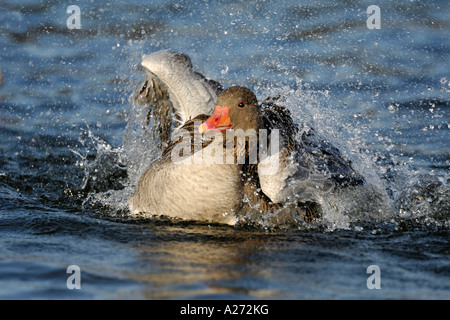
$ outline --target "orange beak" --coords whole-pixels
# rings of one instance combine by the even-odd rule
[[[215,130],[224,131],[230,128],[232,124],[230,121],[229,116],[229,107],[222,107],[216,106],[213,115],[206,120],[198,129],[200,133],[203,133],[209,130]]]

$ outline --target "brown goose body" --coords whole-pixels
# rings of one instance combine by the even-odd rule
[[[150,166],[139,181],[136,192],[130,202],[130,210],[134,213],[149,215],[158,215],[184,219],[228,224],[235,225],[235,215],[239,208],[242,182],[239,177],[238,167],[232,165],[194,164],[173,165],[166,158],[157,161]],[[214,172],[214,182],[211,181],[211,172]]]

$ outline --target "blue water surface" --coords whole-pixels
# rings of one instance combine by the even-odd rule
[[[450,5],[448,1],[379,1],[380,29],[367,28],[367,9],[373,1],[111,1],[2,1],[0,9],[0,299],[450,299],[449,221],[450,217],[449,177],[450,163]],[[107,205],[91,200],[99,196],[120,199],[127,176],[127,163],[120,157],[131,148],[122,141],[131,117],[131,96],[146,77],[140,63],[143,54],[166,48],[188,54],[199,72],[227,87],[235,84],[251,87],[260,99],[279,91],[285,94],[297,120],[305,120],[359,163],[359,168],[389,195],[385,202],[393,209],[388,218],[374,220],[369,199],[364,209],[355,208],[356,219],[348,214],[315,228],[283,231],[256,230],[161,219],[136,219],[115,203]],[[67,266],[78,265],[81,271],[81,290],[67,288]],[[376,264],[381,270],[381,289],[369,289],[367,267]],[[68,29],[69,4],[80,7],[81,29]]]

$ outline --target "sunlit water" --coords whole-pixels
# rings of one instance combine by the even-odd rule
[[[450,7],[447,1],[378,1],[381,12],[381,30],[371,30],[366,27],[368,2],[287,1],[153,2],[78,2],[81,12],[81,29],[68,30],[66,8],[73,3],[28,1],[26,5],[10,1],[0,3],[0,68],[3,81],[0,91],[0,297],[24,299],[73,298],[258,298],[281,299],[320,298],[379,298],[450,299],[449,224],[450,212],[449,179],[450,157],[450,71]],[[168,48],[189,54],[198,70],[226,87],[237,84],[251,87],[260,99],[280,94],[298,124],[311,127],[341,150],[368,182],[368,187],[331,194],[317,191],[315,196],[325,210],[322,218],[314,223],[280,231],[260,220],[260,229],[153,219],[140,220],[128,214],[126,203],[140,174],[157,155],[156,144],[149,131],[142,129],[145,108],[133,103],[132,94],[146,77],[139,63],[143,54]],[[81,290],[68,290],[66,267],[75,264],[81,268]],[[369,265],[381,267],[381,289],[368,290],[366,283]]]

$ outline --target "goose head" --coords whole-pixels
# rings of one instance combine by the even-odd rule
[[[213,115],[206,120],[198,129],[201,134],[211,130],[227,131],[229,128],[234,130],[241,129],[246,132],[249,129],[253,129],[257,131],[259,127],[259,116],[260,108],[255,94],[248,88],[238,86],[234,86],[225,90],[219,95]]]

